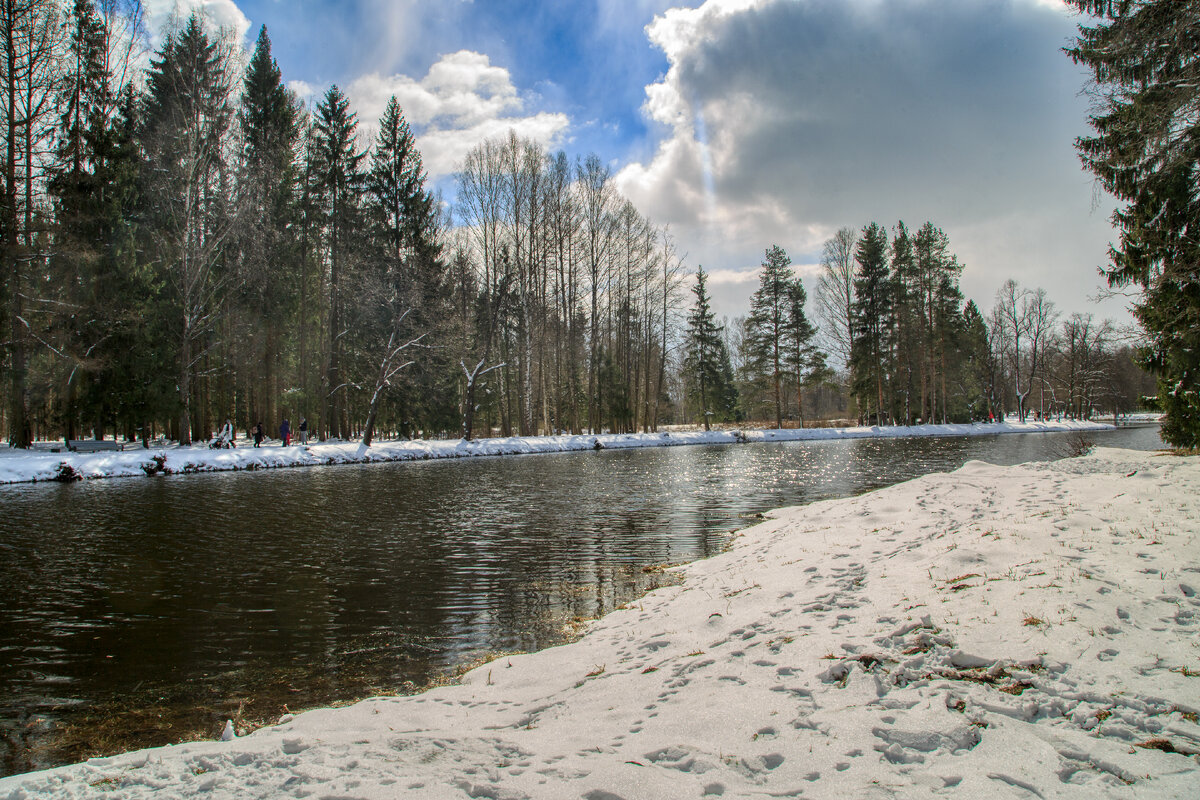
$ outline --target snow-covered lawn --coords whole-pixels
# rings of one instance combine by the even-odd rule
[[[582,640],[533,654],[500,658],[467,674],[462,683],[410,697],[374,698],[344,709],[311,711],[239,739],[167,746],[0,781],[0,799],[55,798],[586,798],[590,800],[726,797],[1200,798],[1200,636],[1200,459],[1104,449],[1084,458],[1006,468],[972,461],[954,473],[932,475],[864,495],[778,511],[737,537],[728,553],[680,568],[683,583],[656,591],[592,624]]]
[[[1111,429],[1107,424],[1066,420],[1043,422],[872,427],[658,433],[642,434],[490,438],[472,441],[456,440],[426,440],[377,442],[367,449],[356,443],[332,443],[288,446],[266,445],[257,449],[244,440],[236,449],[212,450],[207,445],[94,453],[61,453],[29,452],[0,448],[0,483],[131,476],[447,458],[698,444],[880,437],[949,436]]]

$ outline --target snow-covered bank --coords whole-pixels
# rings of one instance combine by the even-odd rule
[[[0,450],[0,483],[48,481],[307,466],[541,453],[662,446],[880,437],[961,436],[1040,432],[1106,430],[1112,426],[1093,422],[1064,420],[1026,423],[923,425],[915,426],[729,431],[493,438],[477,440],[426,440],[378,442],[367,449],[356,443],[330,443],[305,445],[250,447],[216,450],[201,446],[100,453],[75,453],[63,454]]]
[[[726,554],[681,568],[683,584],[659,590],[592,624],[581,641],[537,653],[501,658],[467,674],[462,684],[411,697],[372,699],[344,709],[308,712],[239,739],[163,747],[0,781],[0,800],[39,798],[291,798],[588,798],[806,797],[1183,798],[1200,796],[1200,654],[1196,617],[1200,604],[1200,459],[1105,449],[1084,458],[1006,468],[971,462],[955,473],[932,475],[857,497],[782,510],[741,534]]]

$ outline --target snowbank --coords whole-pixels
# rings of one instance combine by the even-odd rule
[[[681,568],[683,584],[659,590],[594,623],[581,641],[533,654],[501,658],[468,673],[462,684],[411,697],[377,698],[343,709],[308,712],[242,738],[164,747],[1,780],[0,798],[204,798],[588,798],[808,797],[1177,798],[1200,796],[1200,665],[1195,620],[1200,607],[1200,460],[1104,449],[1084,458],[1009,468],[971,462],[955,473],[932,475],[858,497],[781,510],[740,535],[726,554]]]
[[[1066,420],[1042,422],[979,424],[744,431],[680,432],[652,434],[516,437],[473,440],[426,440],[378,442],[367,449],[356,443],[334,443],[253,448],[247,444],[232,450],[214,450],[201,446],[85,454],[28,453],[9,449],[0,450],[0,483],[30,482],[306,466],[539,453],[678,445],[879,437],[954,436],[1111,429],[1107,424]]]

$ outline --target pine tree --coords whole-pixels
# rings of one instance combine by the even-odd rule
[[[885,385],[888,381],[894,324],[894,288],[887,262],[887,233],[878,223],[872,223],[864,228],[856,249],[857,272],[855,280],[854,333],[851,362],[852,390],[858,400],[861,416],[868,420],[873,414],[876,424],[883,425],[885,418]]]
[[[701,266],[697,272],[693,293],[696,297],[695,304],[688,316],[683,371],[693,409],[703,417],[705,430],[711,430],[711,421],[727,421],[733,417],[736,406],[736,393],[733,387],[732,370],[728,349],[722,335],[723,327],[717,324],[706,285],[707,277]]]
[[[751,306],[747,321],[750,373],[766,380],[772,388],[776,426],[782,429],[784,364],[786,356],[786,337],[791,307],[792,271],[787,253],[776,244],[767,249],[761,266],[759,287],[751,298]]]
[[[928,346],[924,320],[924,295],[920,288],[912,238],[902,220],[897,224],[891,246],[891,264],[894,292],[892,301],[895,324],[894,352],[895,360],[891,385],[891,399],[888,404],[894,419],[902,420],[906,424],[912,424],[915,417],[923,415],[925,382],[925,354]]]
[[[1144,361],[1159,378],[1159,399],[1165,418],[1160,432],[1164,440],[1179,447],[1200,447],[1200,237],[1200,185],[1195,177],[1200,154],[1200,121],[1196,113],[1200,92],[1200,4],[1169,0],[1067,0],[1076,10],[1102,18],[1101,25],[1084,25],[1068,56],[1092,69],[1102,109],[1089,119],[1097,135],[1076,139],[1082,162],[1124,206],[1113,213],[1114,224],[1121,232],[1120,243],[1110,250],[1109,284],[1115,287],[1139,286],[1142,294],[1133,311],[1150,338]]]
[[[798,426],[804,428],[803,390],[812,373],[824,368],[824,359],[813,343],[818,330],[809,322],[805,312],[807,294],[800,278],[796,277],[788,286],[786,326],[784,332],[784,366],[793,378],[796,393]]]
[[[919,338],[922,354],[921,415],[926,421],[935,422],[939,416],[939,394],[941,398],[941,421],[946,422],[946,385],[945,367],[949,336],[959,313],[961,294],[958,288],[958,277],[962,268],[949,250],[949,239],[943,231],[926,222],[918,232],[913,242],[916,282],[919,298],[921,334]]]

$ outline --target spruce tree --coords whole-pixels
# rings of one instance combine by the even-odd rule
[[[1123,205],[1112,218],[1121,233],[1119,243],[1111,248],[1107,279],[1113,287],[1139,286],[1142,293],[1133,310],[1149,337],[1143,361],[1157,375],[1159,401],[1165,416],[1160,435],[1170,444],[1187,448],[1200,447],[1200,236],[1200,185],[1197,181],[1197,164],[1200,159],[1200,58],[1200,4],[1178,0],[1068,0],[1069,6],[1102,19],[1098,25],[1080,25],[1080,35],[1067,55],[1092,70],[1102,108],[1089,119],[1097,134],[1075,140],[1083,163]]]
[[[183,444],[191,444],[194,426],[203,424],[202,409],[193,404],[194,383],[211,342],[211,334],[228,284],[224,261],[232,221],[224,138],[232,121],[231,86],[226,50],[217,42],[209,39],[197,14],[191,14],[183,28],[169,33],[160,51],[152,59],[147,79],[140,139],[145,155],[142,189],[146,197],[146,230],[152,257],[165,288],[166,315],[172,322],[178,393],[178,439]]]
[[[440,226],[435,201],[425,185],[426,177],[413,135],[394,95],[389,101],[381,119],[366,179],[366,207],[372,241],[357,309],[360,322],[354,332],[360,357],[376,377],[382,357],[379,345],[394,338],[397,344],[425,339],[440,339],[450,315],[450,290],[440,242]],[[389,401],[403,433],[410,434],[418,427],[451,428],[456,418],[457,373],[450,368],[447,349],[422,347],[404,350],[403,361],[409,363],[402,386],[389,386]],[[376,417],[371,414],[368,430]]]
[[[960,336],[960,363],[959,376],[966,419],[960,421],[981,421],[999,411],[995,399],[995,365],[989,342],[989,332],[985,321],[974,301],[968,301],[964,306],[959,324]]]
[[[271,44],[265,25],[260,32],[243,81],[239,111],[241,142],[238,174],[237,299],[239,317],[249,329],[242,343],[248,362],[242,368],[248,383],[239,394],[255,399],[255,407],[239,409],[247,426],[259,419],[275,420],[281,416],[274,405],[281,392],[281,380],[285,367],[283,353],[296,334],[300,282],[303,278],[296,227],[298,219],[298,169],[296,153],[299,135],[299,109],[290,91],[283,85],[281,73],[271,54]],[[314,411],[301,396],[302,407],[290,410],[305,415]],[[226,360],[235,360],[231,352]]]
[[[340,438],[349,436],[346,377],[344,373],[343,356],[348,284],[346,282],[361,232],[361,212],[360,203],[364,178],[360,165],[365,155],[357,150],[357,115],[349,110],[349,101],[335,84],[329,89],[318,107],[314,128],[313,169],[326,241],[327,333],[326,375],[323,390],[326,398],[325,428],[332,437]]]
[[[77,438],[82,388],[102,370],[102,353],[95,352],[111,334],[109,313],[118,310],[98,300],[93,293],[110,282],[96,280],[103,243],[109,241],[113,232],[105,231],[100,221],[106,195],[112,197],[112,190],[98,181],[100,169],[95,137],[97,122],[104,123],[109,77],[106,73],[104,27],[90,0],[76,0],[68,18],[64,73],[59,90],[58,105],[60,109],[57,140],[47,188],[54,205],[55,226],[50,267],[56,291],[54,299],[58,307],[75,312],[57,315],[52,334],[59,352],[67,357],[57,363],[63,375],[58,381],[59,413],[68,440]]]
[[[747,323],[749,367],[752,374],[767,381],[772,388],[776,426],[782,429],[784,364],[786,357],[786,337],[791,307],[792,271],[789,258],[781,247],[774,245],[767,250],[761,266],[759,287],[752,297]]]
[[[727,421],[733,417],[736,406],[736,395],[728,349],[722,335],[723,327],[717,324],[706,285],[707,275],[700,266],[697,272],[695,285],[692,290],[697,299],[687,318],[684,365],[684,378],[692,408],[703,417],[705,430],[711,430],[711,421]]]

